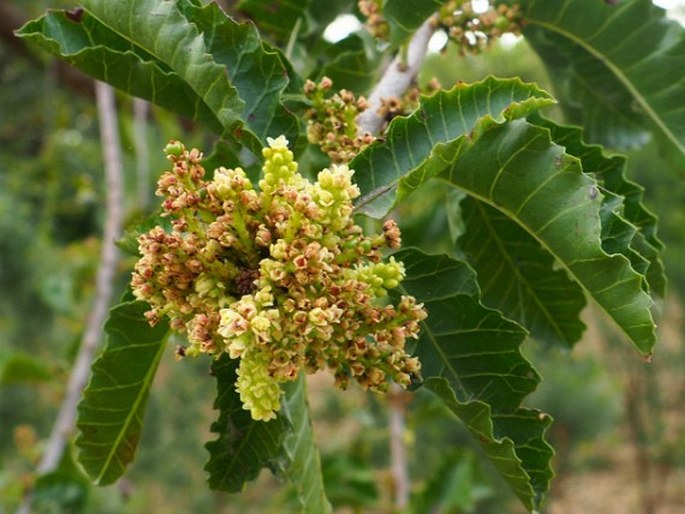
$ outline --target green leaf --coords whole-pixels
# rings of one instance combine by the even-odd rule
[[[4,385],[24,383],[42,383],[49,382],[54,379],[54,375],[49,365],[44,361],[26,353],[18,352],[0,352],[0,385]]]
[[[259,150],[266,136],[282,133],[295,142],[299,134],[299,121],[281,105],[281,94],[288,87],[292,70],[284,64],[280,55],[260,40],[255,28],[249,24],[239,25],[223,14],[215,3],[202,8],[190,0],[175,2],[161,2],[153,0],[110,2],[102,0],[86,1],[86,10],[77,15],[54,11],[22,27],[17,34],[34,42],[99,80],[103,80],[124,91],[196,120],[218,133],[237,138],[254,150]]]
[[[87,512],[88,503],[91,487],[90,483],[77,466],[73,459],[72,448],[68,445],[56,470],[38,477],[33,487],[31,510],[33,514],[61,513],[78,514]]]
[[[289,429],[287,421],[281,416],[268,422],[256,421],[252,419],[250,412],[244,409],[238,393],[235,389],[236,373],[239,361],[224,354],[212,363],[212,374],[217,382],[217,395],[214,406],[219,412],[219,418],[212,424],[211,431],[218,434],[217,439],[206,444],[210,458],[204,469],[210,474],[208,481],[211,489],[232,492],[237,492],[242,490],[246,482],[254,479],[264,466],[274,468],[274,463],[279,456],[285,431]]]
[[[420,2],[413,0],[386,0],[383,4],[383,14],[390,28],[390,40],[393,45],[398,45],[406,42],[416,29],[418,29],[424,21],[439,10],[446,2],[446,0],[431,0]]]
[[[460,83],[450,90],[424,99],[416,112],[408,118],[400,117],[393,119],[385,138],[371,145],[350,162],[350,168],[356,170],[355,179],[363,194],[356,204],[356,211],[377,218],[384,216],[400,200],[421,184],[444,170],[443,164],[439,162],[430,166],[436,145],[450,141],[459,141],[472,137],[485,119],[501,122],[526,116],[538,108],[555,102],[548,94],[531,84],[525,84],[518,79],[503,80],[489,77],[482,81],[471,85]]]
[[[309,22],[308,11],[312,0],[285,1],[275,2],[271,0],[242,0],[235,6],[238,10],[252,19],[262,32],[273,34],[277,40],[283,43],[288,41],[294,29],[299,22],[298,32],[302,34],[309,34]]]
[[[393,120],[384,139],[371,145],[350,164],[357,172],[362,195],[358,205],[362,211],[378,216],[385,214],[397,199],[407,195],[428,179],[438,175],[474,198],[498,210],[525,230],[563,266],[569,274],[602,308],[626,334],[641,353],[650,354],[655,341],[655,327],[650,313],[651,299],[643,290],[644,277],[631,267],[631,261],[620,253],[608,255],[602,247],[603,230],[601,212],[604,197],[594,179],[583,172],[580,159],[564,153],[563,148],[553,143],[549,130],[515,117],[528,114],[544,102],[535,88],[517,82],[489,79],[471,86],[465,86],[424,99],[418,110],[411,117]],[[492,111],[500,113],[493,119]]]
[[[571,276],[582,286],[629,337],[642,354],[650,353],[655,341],[655,327],[649,310],[652,303],[649,297],[642,289],[644,277],[631,268],[629,259],[619,254],[608,255],[602,248],[600,214],[603,197],[597,190],[596,182],[583,173],[578,160],[563,153],[563,149],[550,141],[548,131],[520,119],[484,132],[481,138],[461,150],[460,155],[444,154],[443,159],[449,164],[446,177],[450,182],[502,212],[515,221],[534,237],[564,266]]]
[[[321,30],[325,29],[328,25],[335,20],[338,16],[350,13],[354,9],[357,4],[357,0],[328,0],[324,2],[318,1],[312,1],[309,6],[309,13],[312,19],[315,20]]]
[[[295,487],[301,506],[302,514],[325,514],[333,511],[325,493],[319,453],[315,442],[306,395],[306,381],[304,373],[300,373],[298,380],[287,385],[282,410],[282,415],[287,418],[292,428],[287,434],[283,442],[282,453],[279,465],[281,471]]]
[[[473,453],[455,449],[449,449],[443,453],[440,463],[432,473],[423,491],[412,498],[413,512],[474,512],[479,500],[492,494],[490,490],[477,476],[476,462]]]
[[[212,424],[211,431],[219,435],[217,439],[206,444],[210,458],[204,469],[209,473],[209,484],[212,489],[233,492],[241,491],[247,482],[256,478],[262,468],[267,467],[275,472],[279,472],[294,485],[304,513],[323,513],[331,511],[325,495],[318,452],[315,445],[306,399],[304,376],[286,387],[281,411],[276,419],[266,422],[253,420],[250,412],[244,409],[238,393],[235,389],[236,373],[239,361],[225,354],[212,363],[212,373],[217,381],[217,396],[214,407],[219,410],[219,418]]]
[[[661,254],[664,246],[657,236],[657,217],[643,205],[644,188],[625,177],[626,157],[616,155],[609,157],[605,156],[600,146],[586,144],[582,139],[582,132],[578,127],[562,126],[534,113],[529,120],[550,130],[553,140],[558,144],[564,146],[565,152],[580,159],[585,172],[597,179],[600,189],[608,199],[610,195],[622,197],[619,207],[620,216],[634,228],[630,237],[629,246],[647,262],[646,277],[652,292],[663,297],[666,289],[666,279]],[[603,247],[608,253],[612,252],[603,235]],[[620,247],[613,250],[621,251]]]
[[[150,308],[142,301],[121,304],[113,309],[105,326],[108,341],[103,352],[93,364],[91,377],[78,408],[77,426],[79,431],[76,443],[80,450],[79,460],[90,477],[99,485],[111,484],[123,474],[127,465],[132,461],[140,438],[144,414],[151,385],[164,349],[169,325],[163,321],[151,328],[143,314]]]
[[[501,212],[474,198],[466,197],[461,205],[466,231],[458,241],[459,249],[463,251],[478,274],[484,303],[503,312],[508,317],[517,321],[529,330],[532,336],[540,341],[569,347],[579,340],[585,327],[578,317],[585,304],[585,298],[582,289],[568,278],[564,270],[554,270],[554,258],[541,247],[539,243],[522,228]]]
[[[196,26],[203,37],[206,48],[213,60],[221,66],[223,75],[230,77],[231,84],[236,88],[241,99],[245,104],[240,117],[259,138],[259,143],[251,149],[261,156],[261,148],[265,146],[266,137],[284,135],[295,145],[300,135],[299,119],[282,104],[282,96],[286,91],[302,93],[300,80],[281,52],[263,42],[253,23],[237,24],[223,13],[217,3],[213,2],[203,7],[187,2],[179,2],[179,8],[192,24]]]
[[[542,437],[551,420],[537,411],[521,408],[521,402],[540,382],[536,372],[520,353],[519,347],[526,334],[519,325],[502,317],[500,312],[481,306],[475,274],[467,264],[444,256],[429,256],[412,249],[396,252],[395,257],[404,263],[407,276],[401,285],[402,293],[411,294],[423,303],[429,315],[424,321],[415,353],[421,361],[425,386],[437,394],[466,425],[502,476],[529,510],[535,510],[548,488],[552,473],[549,466],[553,451]]]
[[[326,61],[319,74],[319,78],[326,76],[332,80],[336,90],[347,89],[359,94],[366,93],[375,81],[377,69],[375,61],[370,60],[363,39],[356,35],[352,35],[334,44],[326,45],[322,56]]]
[[[615,147],[632,147],[646,142],[645,131],[650,131],[674,167],[682,169],[685,164],[685,49],[685,29],[677,22],[666,19],[664,10],[653,5],[650,0],[628,0],[615,3],[592,0],[565,0],[561,2],[550,2],[546,0],[525,0],[520,2],[524,11],[524,34],[532,46],[541,56],[557,89],[562,106],[571,121],[584,124],[589,140]]]

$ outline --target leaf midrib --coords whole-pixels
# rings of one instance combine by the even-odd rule
[[[117,453],[124,438],[124,435],[132,424],[138,414],[139,408],[143,400],[144,394],[138,394],[136,399],[131,408],[113,445],[112,450],[109,454],[102,467],[102,470],[95,481],[96,484],[100,482],[110,467],[113,458],[118,457]],[[165,343],[168,337],[169,333],[168,331],[160,343],[154,359],[151,366],[149,366],[142,385],[139,391],[147,390],[152,382],[165,347]]]
[[[478,194],[472,190],[461,186],[452,182],[448,182],[453,186],[458,188],[474,198],[483,202],[501,212],[514,221],[536,240],[540,243],[542,247],[550,253],[554,258],[568,273],[573,278],[575,283],[601,306],[602,310],[606,311],[606,309],[587,288],[562,258],[548,246],[544,240],[540,238],[536,232],[531,229],[517,216],[512,212],[501,205],[496,204],[493,200]],[[609,314],[609,317],[614,325],[632,341],[634,340],[625,329]],[[600,245],[600,249],[605,255],[610,257],[610,255],[603,251]],[[637,273],[631,267],[632,273]],[[626,258],[620,254],[614,254]]]
[[[506,252],[501,239],[498,236],[491,223],[490,219],[485,213],[480,204],[476,204],[476,208],[481,212],[482,217],[485,221],[486,228],[506,261],[514,271],[520,282],[526,285],[530,295],[534,298],[535,302],[546,317],[560,340],[567,340],[563,332],[549,311],[541,301],[537,294],[534,293],[535,290],[514,264],[513,260],[509,256],[508,252]],[[522,306],[521,312],[526,312]]]

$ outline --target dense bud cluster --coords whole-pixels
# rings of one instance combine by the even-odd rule
[[[519,34],[521,26],[521,13],[518,5],[510,6],[501,4],[496,8],[491,4],[487,11],[478,13],[474,11],[471,1],[463,0],[450,0],[443,5],[438,12],[438,16],[436,20],[436,25],[443,28],[451,41],[458,45],[460,54],[477,54],[505,32]]]
[[[383,40],[388,40],[389,34],[389,26],[382,13],[382,0],[359,0],[358,5],[359,11],[366,17],[366,21],[365,25],[373,37]]]
[[[326,153],[334,163],[344,163],[348,162],[375,139],[371,134],[358,135],[356,118],[362,112],[367,109],[368,105],[364,97],[356,98],[354,94],[344,89],[331,94],[332,82],[329,78],[325,77],[317,84],[310,80],[305,83],[305,94],[310,100],[313,106],[308,111],[305,116],[308,121],[308,139],[310,143],[319,145],[322,151]]]
[[[316,184],[303,179],[282,135],[263,150],[263,175],[257,191],[242,169],[217,168],[212,179],[206,181],[200,153],[174,141],[165,148],[174,169],[161,176],[157,193],[163,197],[163,212],[170,220],[170,230],[158,226],[139,238],[140,257],[132,277],[134,295],[152,305],[147,315],[151,324],[168,315],[175,330],[187,332],[189,346],[181,351],[181,355],[223,354],[240,359],[236,389],[255,420],[271,420],[280,408],[281,383],[295,379],[303,368],[308,374],[328,367],[334,374],[338,385],[344,389],[353,378],[364,388],[385,391],[390,378],[405,387],[419,375],[419,361],[405,352],[405,340],[418,336],[419,322],[427,316],[423,308],[411,296],[402,296],[396,306],[387,301],[387,291],[396,288],[404,277],[404,266],[392,258],[383,262],[381,249],[400,247],[400,231],[392,220],[385,221],[382,234],[368,237],[353,221],[352,200],[360,194],[351,181],[353,171],[344,165],[334,165],[320,172]]]

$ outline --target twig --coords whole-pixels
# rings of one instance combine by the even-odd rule
[[[407,394],[398,384],[393,384],[388,394],[389,414],[390,449],[391,471],[394,490],[394,506],[400,512],[408,507],[410,491],[407,451],[405,442]]]
[[[96,82],[95,90],[100,121],[101,142],[103,147],[106,189],[106,215],[100,259],[96,279],[95,295],[77,357],[69,379],[66,393],[43,455],[37,467],[37,474],[46,474],[56,469],[62,457],[66,444],[74,429],[78,402],[82,391],[88,380],[91,364],[102,335],[102,328],[106,318],[112,292],[119,256],[115,241],[121,235],[122,217],[123,174],[113,89],[104,83]],[[29,493],[16,514],[27,514],[31,512],[31,496]]]
[[[139,209],[144,209],[148,206],[150,192],[149,181],[150,171],[149,154],[147,140],[147,120],[149,112],[149,105],[147,101],[139,98],[133,98],[134,121],[133,125],[134,137],[134,151],[136,163],[137,189],[137,200]]]
[[[377,134],[381,129],[384,119],[377,112],[381,104],[382,99],[394,97],[400,97],[407,91],[418,72],[424,60],[428,47],[428,43],[435,30],[431,17],[422,24],[422,25],[414,34],[407,47],[406,56],[398,54],[387,69],[368,98],[369,107],[358,116],[357,120],[358,134],[363,135],[364,133]]]

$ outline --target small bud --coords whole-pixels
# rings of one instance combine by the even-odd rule
[[[165,154],[169,157],[175,157],[177,158],[181,156],[185,150],[184,145],[178,141],[172,140],[165,146],[164,150]]]

